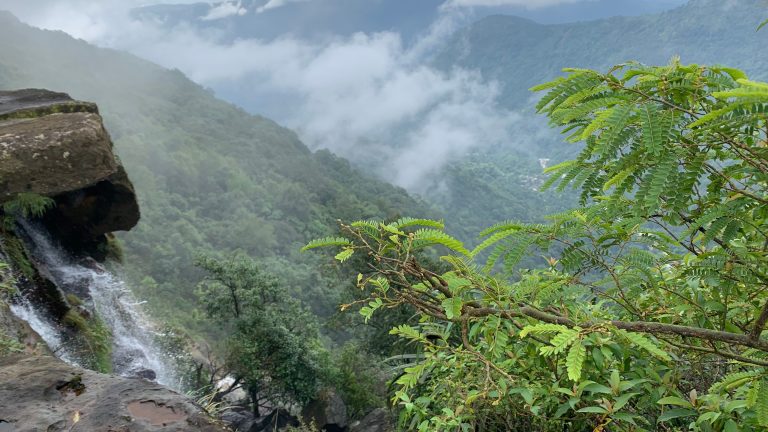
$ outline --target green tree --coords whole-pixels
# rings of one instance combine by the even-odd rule
[[[416,430],[642,430],[751,431],[768,429],[768,341],[763,335],[768,317],[768,116],[768,84],[749,81],[743,72],[731,68],[681,64],[675,59],[665,68],[631,63],[619,65],[604,73],[569,68],[566,76],[533,89],[547,92],[536,106],[575,143],[585,143],[577,158],[548,169],[550,177],[544,187],[580,189],[581,208],[551,216],[546,224],[502,222],[481,232],[479,245],[472,249],[446,234],[440,221],[405,219],[388,224],[365,220],[342,226],[344,237],[317,240],[306,247],[333,246],[342,248],[336,258],[343,262],[356,253],[368,258],[371,270],[357,277],[358,285],[369,293],[368,305],[360,310],[365,317],[405,304],[420,312],[420,325],[399,325],[391,331],[416,344],[421,359],[408,366],[395,382],[403,427]],[[435,246],[449,252],[442,258],[454,267],[448,273],[435,272],[415,257],[418,250]],[[519,266],[525,256],[539,256],[543,267],[529,270]]]
[[[263,273],[252,259],[242,254],[235,254],[226,259],[220,259],[204,256],[197,258],[196,265],[206,271],[207,276],[197,285],[199,296],[209,317],[225,330],[228,335],[225,342],[226,367],[238,382],[242,382],[253,403],[254,412],[259,415],[259,408],[264,402],[277,403],[304,403],[314,397],[325,376],[326,354],[319,341],[318,328],[314,316],[289,295],[273,276]]]

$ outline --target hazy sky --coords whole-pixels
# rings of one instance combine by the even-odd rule
[[[0,0],[0,9],[7,9],[34,26],[64,31],[98,45],[126,50],[170,68],[177,68],[202,85],[213,88],[218,95],[293,128],[311,148],[328,148],[355,161],[371,160],[371,154],[384,161],[379,173],[390,181],[412,189],[446,164],[483,145],[514,144],[520,135],[511,131],[528,126],[518,114],[509,112],[497,105],[498,84],[484,80],[479,74],[467,70],[439,71],[429,66],[429,58],[455,29],[489,13],[515,13],[543,22],[561,22],[661,10],[681,4],[683,0],[447,0],[326,0],[285,0],[231,1],[210,5],[197,5],[192,20],[171,25],[153,20],[137,20],[129,14],[130,10],[147,2],[136,0]],[[293,16],[306,20],[301,26],[311,25],[312,11],[322,11],[327,24],[360,20],[358,30],[311,39],[292,33],[268,39],[245,34],[226,34],[227,25],[210,27],[210,23],[228,23],[255,18],[253,14],[283,14],[289,25]],[[395,26],[384,31],[366,31],[376,27],[376,17],[366,16],[365,7],[358,7],[354,16],[349,5],[359,6],[367,1],[376,2]],[[398,18],[413,17],[417,1],[425,23],[416,36],[407,38],[397,26]]]

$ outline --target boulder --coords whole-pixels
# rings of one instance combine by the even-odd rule
[[[302,416],[307,423],[313,423],[319,428],[327,432],[341,432],[347,430],[348,422],[347,408],[343,400],[335,391],[329,389],[320,393],[319,397],[307,404],[302,413]]]
[[[266,416],[260,417],[255,421],[248,432],[268,432],[281,431],[290,427],[299,427],[300,423],[298,419],[290,414],[286,409],[280,408],[276,408]]]
[[[44,90],[29,89],[16,91],[0,91],[0,202],[12,199],[21,192],[48,196],[55,200],[55,207],[46,213],[45,223],[67,248],[75,252],[92,253],[106,242],[105,235],[114,231],[128,230],[137,224],[140,214],[134,188],[113,152],[113,146],[95,104],[72,100],[68,95]]]
[[[350,432],[393,432],[395,429],[392,417],[388,411],[382,408],[377,408],[371,412],[362,419],[353,423],[350,428]]]
[[[117,162],[114,156],[110,139],[97,113],[80,113],[53,114],[35,118],[0,120],[0,188],[5,198],[12,198],[15,194],[27,192],[50,196],[61,193],[80,189],[98,182],[117,172]]]
[[[102,431],[125,432],[184,431],[224,432],[225,427],[209,417],[185,397],[154,383],[141,379],[131,379],[97,373],[69,365],[55,358],[47,356],[13,356],[0,359],[0,423],[8,425],[8,429],[18,432],[31,431]]]
[[[250,432],[256,423],[256,418],[252,412],[244,409],[236,410],[238,409],[233,409],[224,412],[221,416],[221,420],[227,424],[233,431],[240,432]]]

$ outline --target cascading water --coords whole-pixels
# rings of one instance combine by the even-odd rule
[[[43,340],[51,351],[58,357],[71,365],[82,366],[78,361],[75,356],[64,343],[61,336],[61,331],[36,308],[32,304],[29,299],[22,297],[13,302],[10,306],[12,313],[29,324],[29,325]]]
[[[154,331],[124,281],[91,259],[76,261],[55,244],[44,230],[23,221],[21,225],[26,235],[31,253],[48,271],[53,282],[65,292],[75,294],[84,299],[93,309],[110,330],[112,337],[112,353],[113,373],[125,376],[134,376],[151,371],[155,372],[157,382],[174,388],[176,380],[172,369],[164,363],[164,354],[156,347]],[[25,298],[12,307],[15,314],[29,323],[31,327],[40,334],[55,354],[66,361],[76,364],[77,360],[69,351],[58,330]]]

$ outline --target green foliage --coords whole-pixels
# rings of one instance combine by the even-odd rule
[[[7,254],[8,264],[12,264],[21,274],[28,278],[34,277],[35,273],[34,268],[27,255],[26,250],[21,240],[15,236],[9,235],[4,231],[0,229],[0,238],[2,238],[4,252]]]
[[[25,218],[40,218],[50,208],[55,205],[54,200],[50,198],[31,193],[19,193],[11,200],[7,201],[2,204],[2,210],[4,214],[18,216]]]
[[[768,340],[763,335],[768,317],[768,190],[768,84],[750,81],[737,69],[681,64],[674,59],[667,67],[650,67],[634,63],[621,64],[604,73],[571,68],[566,76],[536,88],[547,92],[537,107],[574,142],[585,142],[576,159],[549,168],[552,187],[579,189],[581,208],[552,215],[545,224],[503,222],[483,231],[480,244],[471,250],[426,220],[406,231],[370,220],[341,226],[349,242],[342,247],[366,258],[370,270],[357,277],[357,285],[369,295],[360,311],[367,320],[405,304],[419,312],[419,324],[395,326],[391,332],[411,342],[418,360],[403,367],[392,401],[401,407],[401,427],[410,430],[679,430],[686,427],[698,431],[762,431],[768,416],[762,397],[768,363]],[[450,272],[434,272],[416,256],[435,245],[446,249]],[[520,264],[528,254],[541,254],[549,266],[531,270]]]
[[[18,353],[24,352],[24,345],[14,338],[7,336],[0,331],[0,357]]]
[[[254,405],[255,412],[263,402],[305,403],[314,397],[327,374],[326,354],[319,341],[318,329],[312,314],[290,297],[273,276],[263,273],[253,260],[242,254],[235,254],[226,259],[217,259],[206,256],[198,257],[196,264],[206,272],[206,276],[198,285],[198,294],[205,307],[207,314],[218,326],[226,328],[228,336],[224,342],[227,368],[234,377],[243,380]]]
[[[372,361],[372,355],[357,343],[351,342],[344,345],[334,359],[335,370],[333,374],[332,382],[345,402],[350,418],[359,419],[374,409],[386,405],[386,384],[387,376],[382,370],[380,362]]]
[[[3,257],[0,250],[0,304],[4,304],[7,299],[16,292],[16,279],[8,263],[3,261]]]

